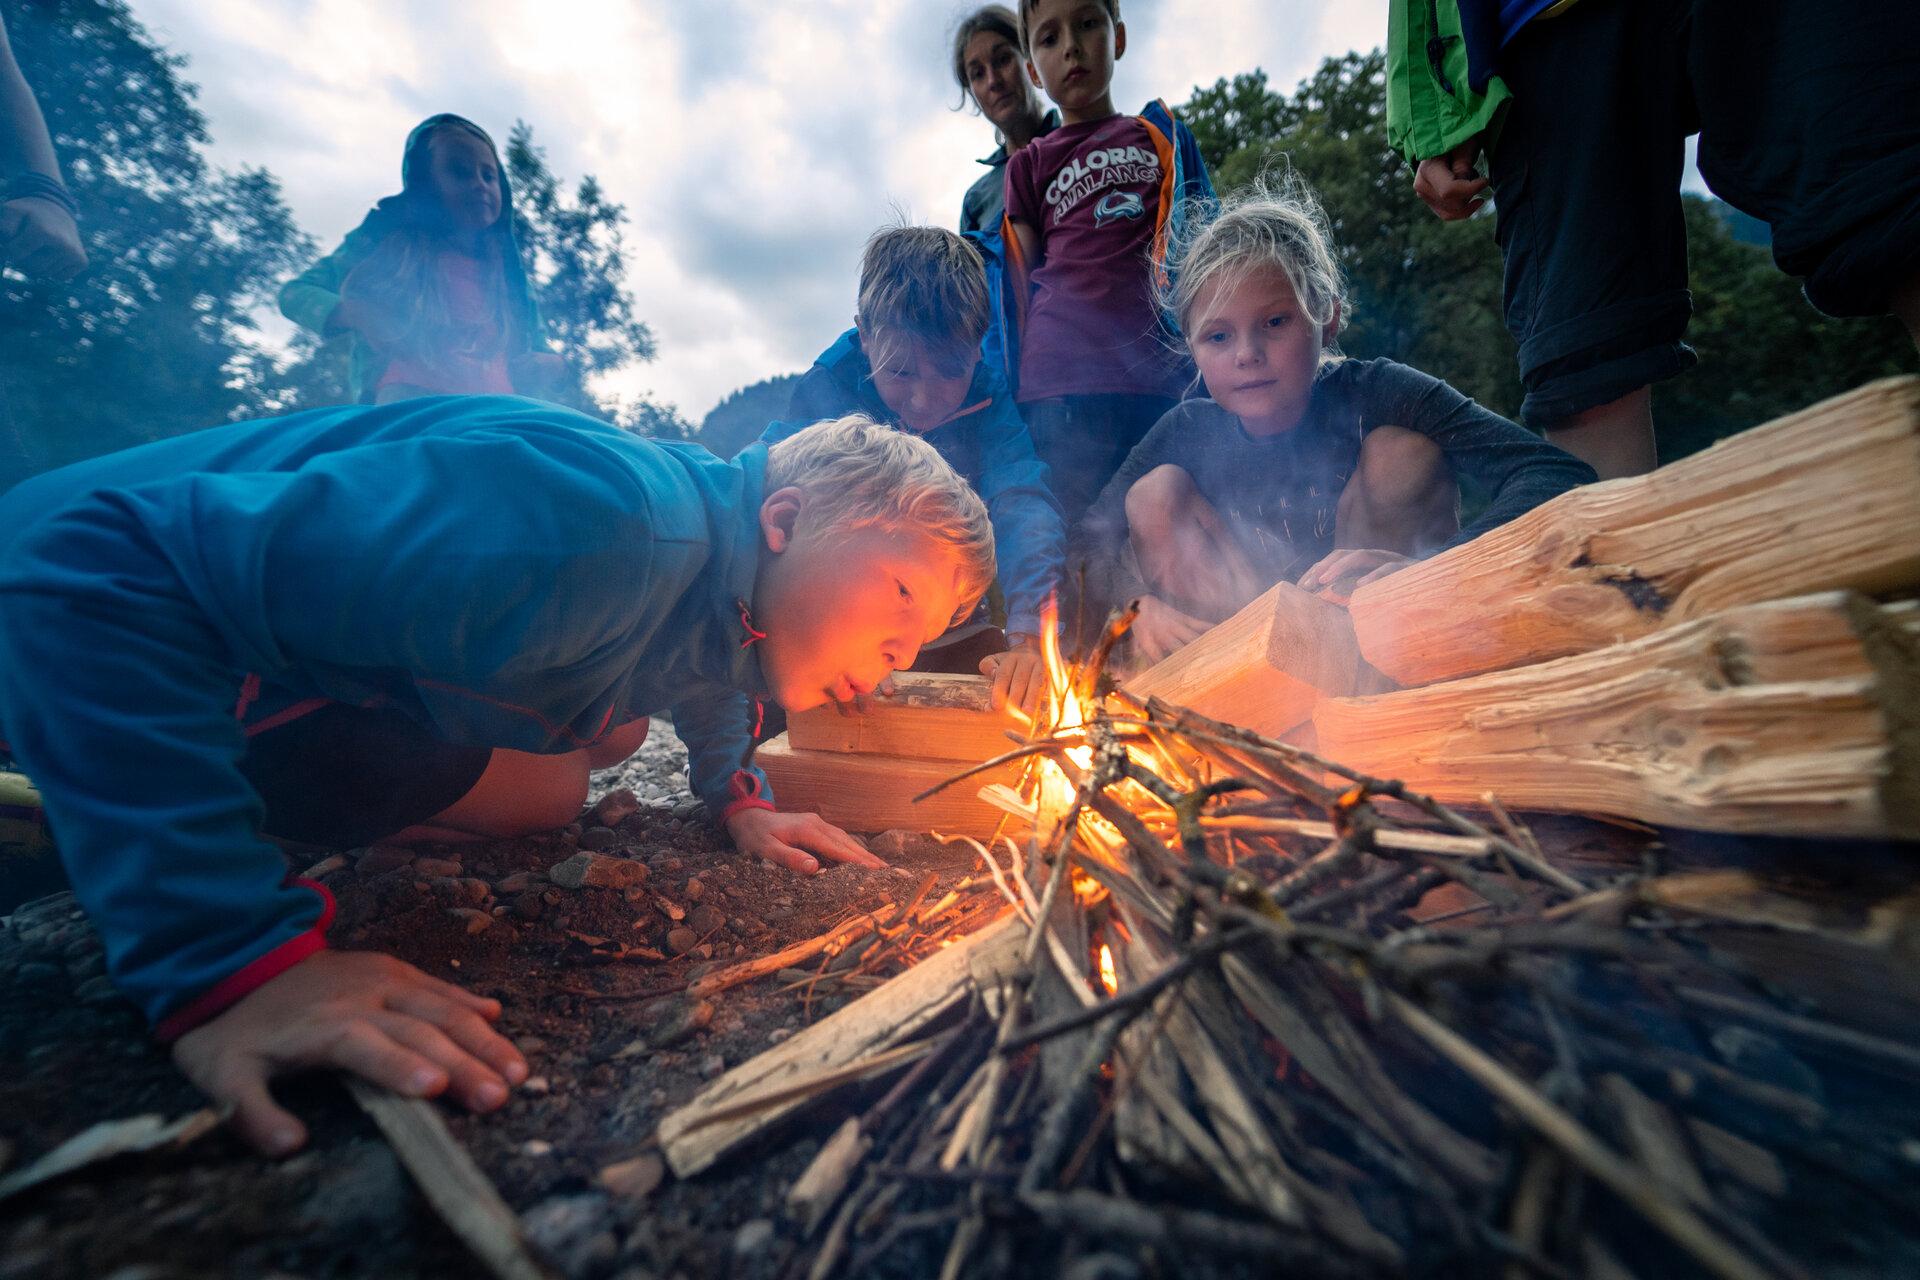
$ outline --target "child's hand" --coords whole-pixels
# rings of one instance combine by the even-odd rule
[[[1380,549],[1349,549],[1334,551],[1310,568],[1298,582],[1301,587],[1344,607],[1350,600],[1353,591],[1415,562],[1411,557]]]
[[[1210,629],[1211,624],[1182,613],[1152,595],[1140,597],[1140,612],[1130,629],[1135,654],[1146,664],[1156,663]]]
[[[891,697],[896,691],[892,672],[883,677],[870,693],[858,693],[849,701],[835,701],[834,705],[838,713],[843,717],[851,717],[867,714],[872,708],[871,697]]]
[[[25,196],[0,205],[0,262],[12,265],[27,275],[61,281],[71,278],[87,266],[88,260],[73,218],[59,205],[50,200]]]
[[[817,859],[807,851],[838,862],[849,862],[874,869],[887,866],[839,827],[826,822],[817,814],[800,812],[788,813],[750,807],[732,815],[725,825],[741,853],[764,858],[803,874],[812,874],[820,868]]]
[[[1009,650],[983,658],[980,664],[981,674],[991,677],[993,706],[996,711],[1010,703],[1031,720],[1046,689],[1047,680],[1038,640],[1027,638]]]
[[[1423,160],[1417,168],[1414,184],[1416,193],[1438,217],[1448,221],[1466,219],[1484,202],[1483,193],[1490,179],[1478,175],[1473,166],[1481,147],[1481,139],[1477,136],[1445,154]]]
[[[172,1048],[179,1068],[216,1103],[233,1105],[235,1127],[246,1140],[266,1155],[285,1155],[306,1141],[305,1126],[275,1102],[266,1084],[271,1077],[299,1068],[334,1067],[351,1071],[399,1093],[417,1097],[448,1092],[473,1110],[491,1110],[506,1101],[509,1087],[526,1079],[529,1067],[517,1049],[487,1025],[501,1013],[499,1003],[434,978],[390,956],[367,952],[320,951],[297,963],[253,991],[211,1021],[182,1036]]]

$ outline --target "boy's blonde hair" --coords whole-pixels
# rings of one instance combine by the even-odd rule
[[[1337,313],[1343,328],[1349,312],[1344,275],[1337,261],[1327,218],[1316,194],[1296,173],[1277,176],[1264,175],[1219,202],[1207,202],[1189,213],[1186,234],[1168,246],[1168,272],[1155,274],[1156,299],[1163,313],[1172,318],[1183,343],[1188,341],[1194,307],[1202,290],[1214,282],[1230,289],[1261,269],[1276,268],[1286,276],[1306,317],[1316,326],[1326,326]]]
[[[1019,35],[1018,44],[1023,53],[1031,57],[1029,15],[1037,6],[1039,0],[1019,0]],[[1121,20],[1119,0],[1097,0],[1107,13],[1111,22],[1117,25]]]
[[[970,365],[987,330],[992,310],[983,260],[977,250],[962,237],[941,227],[895,226],[876,232],[867,242],[863,256],[858,298],[858,320],[872,348],[865,353],[875,369],[890,363],[909,339],[919,339],[941,374],[953,377]]]
[[[765,484],[767,493],[793,485],[808,495],[807,519],[816,529],[833,534],[864,528],[921,534],[957,556],[960,605],[953,620],[956,624],[970,614],[994,578],[996,569],[992,529],[985,505],[971,487],[932,446],[918,436],[880,424],[860,413],[812,425],[769,447]]]

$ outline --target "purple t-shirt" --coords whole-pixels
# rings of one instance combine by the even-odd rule
[[[1157,228],[1163,169],[1146,127],[1138,118],[1118,114],[1099,121],[1064,125],[1014,153],[1006,166],[1006,214],[1036,231],[1041,248],[1021,350],[1019,402],[1079,394],[1114,393],[1179,396],[1181,375],[1162,332],[1149,290],[1150,252]]]

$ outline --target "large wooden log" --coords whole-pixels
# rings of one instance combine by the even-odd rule
[[[900,756],[978,762],[1004,753],[1009,747],[1006,730],[1027,731],[1031,726],[1008,710],[993,711],[990,682],[983,676],[899,671],[893,675],[894,694],[870,696],[865,713],[843,713],[834,704],[788,715],[787,739],[794,749]]]
[[[1329,758],[1374,775],[1397,778],[1446,802],[1475,803],[1489,790],[1512,808],[1614,815],[1673,826],[1761,834],[1920,838],[1920,680],[1914,636],[1894,613],[1856,594],[1837,592],[1737,608],[1620,645],[1555,661],[1372,697],[1324,700],[1313,717],[1320,750]]]
[[[1350,607],[1361,653],[1402,686],[1425,684],[1584,652],[1749,603],[1841,588],[1882,595],[1920,583],[1920,377],[1886,379],[1749,431],[1648,475],[1580,488],[1472,541],[1355,591]]]
[[[1169,702],[1271,736],[1279,736],[1310,719],[1315,705],[1324,694],[1347,695],[1393,687],[1362,660],[1348,611],[1289,583],[1281,583],[1189,644],[1124,683],[1127,691],[1139,697],[1157,696]]]
[[[980,787],[995,783],[1014,785],[1019,770],[1011,765],[980,774],[915,804],[913,797],[965,770],[967,764],[957,761],[794,749],[784,733],[760,745],[754,759],[765,771],[780,809],[816,812],[834,824],[856,831],[878,831],[897,828],[989,838],[1005,817],[999,809],[977,798]],[[1013,749],[1003,738],[1003,749]]]

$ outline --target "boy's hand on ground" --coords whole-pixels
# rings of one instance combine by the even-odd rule
[[[1147,664],[1157,662],[1209,630],[1212,625],[1175,609],[1152,595],[1140,596],[1140,612],[1130,629],[1135,654]]]
[[[1474,162],[1480,151],[1480,140],[1477,136],[1444,154],[1423,160],[1417,168],[1414,183],[1416,193],[1438,217],[1446,221],[1462,220],[1472,215],[1486,199],[1482,194],[1490,180],[1475,173]]]
[[[996,711],[1010,704],[1032,719],[1048,684],[1038,640],[1028,638],[1007,651],[987,656],[980,663],[980,673],[991,678],[993,706]]]
[[[59,204],[35,197],[25,197],[0,204],[0,262],[14,267],[29,276],[62,281],[72,278],[87,266],[88,260],[75,222]]]
[[[1349,603],[1352,592],[1362,586],[1385,577],[1415,562],[1412,557],[1381,549],[1349,549],[1334,551],[1310,568],[1300,579],[1299,586],[1344,607]]]
[[[174,1061],[214,1102],[234,1106],[233,1125],[250,1144],[269,1156],[285,1155],[307,1138],[303,1124],[275,1102],[267,1086],[271,1077],[302,1068],[333,1067],[351,1071],[405,1096],[422,1097],[447,1092],[473,1110],[490,1110],[507,1100],[509,1087],[527,1079],[528,1066],[518,1050],[487,1024],[500,1014],[499,1003],[430,976],[390,956],[368,952],[319,951],[255,989],[216,1018],[181,1037],[173,1046]]]
[[[820,867],[815,855],[839,862],[848,862],[877,869],[887,865],[840,828],[811,813],[786,813],[750,807],[732,815],[725,825],[740,852],[767,859],[802,874],[814,874]]]

